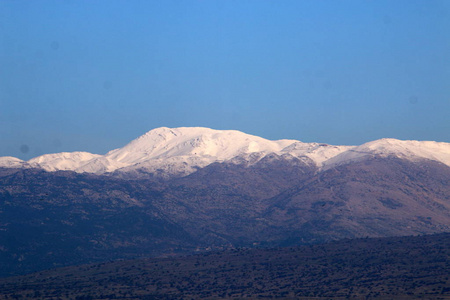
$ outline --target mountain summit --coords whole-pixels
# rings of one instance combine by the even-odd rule
[[[184,176],[192,173],[201,168],[217,162],[240,163],[251,165],[270,155],[274,155],[288,159],[302,159],[321,169],[327,169],[335,166],[378,156],[393,156],[410,160],[426,159],[436,161],[450,166],[450,144],[427,141],[404,141],[393,139],[383,139],[374,141],[358,146],[337,146],[315,143],[304,143],[299,141],[286,139],[273,141],[234,130],[216,130],[200,127],[186,127],[174,128],[161,127],[152,130],[132,141],[123,147],[111,151],[104,155],[93,154],[86,152],[67,152],[43,155],[32,159],[26,162],[12,157],[0,157],[0,167],[33,168],[41,168],[48,171],[71,170],[81,173],[85,172],[89,173],[102,174],[116,172],[123,173],[158,174],[163,177]]]

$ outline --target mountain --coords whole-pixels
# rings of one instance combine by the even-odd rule
[[[220,131],[204,128],[159,128],[151,131],[122,148],[100,155],[83,152],[48,154],[26,161],[10,157],[0,158],[0,276],[18,275],[53,267],[118,259],[130,259],[138,257],[187,254],[208,249],[233,249],[239,247],[271,247],[312,244],[347,238],[399,236],[450,232],[450,169],[449,162],[450,144],[444,143],[383,139],[356,146],[336,146],[290,140],[270,141],[236,131]]]
[[[237,157],[245,158],[246,161],[251,162],[260,158],[269,153],[277,152],[293,142],[288,140],[270,141],[259,137],[248,135],[238,131],[221,131],[204,128],[158,128],[147,133],[122,148],[111,151],[106,154],[106,158],[125,164],[125,168],[116,169],[121,172],[138,171],[146,173],[153,173],[157,172],[170,175],[181,176],[189,174],[212,163],[227,161]]]
[[[10,157],[0,158],[0,167],[41,168],[48,171],[69,170],[81,173],[108,174],[142,177],[155,176],[164,178],[185,176],[213,163],[222,162],[227,162],[250,165],[269,155],[277,155],[287,159],[299,159],[306,160],[320,169],[325,169],[376,156],[393,156],[411,160],[427,159],[437,161],[450,166],[450,144],[427,141],[403,141],[392,139],[383,139],[367,143],[360,146],[337,146],[315,143],[304,143],[294,140],[285,140],[271,141],[255,136],[232,130],[216,130],[198,127],[190,128],[185,127],[177,128],[170,128],[162,127],[150,131],[121,148],[113,150],[104,155],[82,152],[46,154],[32,159],[26,162]]]

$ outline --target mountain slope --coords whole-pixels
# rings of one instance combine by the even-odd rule
[[[388,236],[429,233],[450,231],[450,168],[443,164],[433,161],[414,162],[394,157],[376,157],[368,160],[339,166],[317,174],[299,185],[286,190],[270,200],[271,204],[264,213],[265,218],[276,221],[271,225],[278,226],[283,233],[279,236],[291,235],[292,240],[307,240],[354,237],[375,236]]]
[[[0,277],[26,273],[52,267],[123,258],[133,258],[143,256],[155,256],[172,253],[188,253],[202,244],[194,239],[181,227],[168,218],[155,205],[163,195],[156,188],[145,184],[108,177],[62,171],[52,172],[33,169],[29,170],[18,170],[14,173],[0,177]]]

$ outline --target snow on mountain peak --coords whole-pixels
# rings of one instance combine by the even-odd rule
[[[390,138],[382,138],[384,139],[375,140],[353,148],[347,151],[333,157],[324,163],[326,168],[362,159],[366,157],[379,156],[387,157],[388,156],[393,156],[414,161],[420,159],[427,159],[437,161],[450,166],[450,144],[441,142],[429,141],[401,140]]]
[[[190,127],[170,128],[162,127],[150,131],[121,148],[110,151],[104,156],[110,160],[126,165],[121,171],[138,169],[145,172],[158,172],[175,173],[179,175],[186,175],[193,172],[197,169],[208,165],[214,162],[223,162],[239,156],[245,156],[252,153],[261,153],[261,158],[270,153],[277,152],[297,141],[289,140],[271,141],[234,130],[217,130],[200,127]]]
[[[295,142],[282,150],[283,153],[288,153],[294,156],[298,157],[305,156],[309,158],[319,167],[323,166],[324,162],[333,157],[341,153],[351,149],[355,148],[355,146],[336,146],[325,144],[313,143],[309,143]]]
[[[26,162],[10,157],[0,157],[0,167],[9,167],[24,168],[35,167],[42,168],[48,171],[65,170],[70,170],[100,174],[117,171],[122,172],[143,172],[184,176],[215,162],[245,163],[247,165],[252,165],[268,155],[274,154],[279,156],[312,160],[318,168],[326,169],[332,167],[375,156],[395,156],[409,160],[426,159],[438,161],[450,166],[450,144],[428,141],[404,141],[386,138],[366,143],[359,146],[337,146],[315,143],[305,143],[294,140],[281,140],[273,141],[234,130],[217,130],[201,127],[188,127],[172,128],[162,127],[151,130],[122,147],[111,151],[104,155],[93,154],[85,152],[67,152],[43,155],[32,159]]]
[[[75,170],[80,167],[84,165],[89,163],[93,159],[101,157],[101,155],[93,154],[86,152],[63,152],[61,153],[47,154],[30,159],[28,162],[31,166],[35,167],[39,167],[44,169],[48,171],[67,170]]]
[[[14,157],[6,156],[4,157],[0,157],[0,167],[9,168],[16,168],[29,167],[29,165],[24,161]]]
[[[255,136],[250,135],[234,130],[215,130],[207,128],[197,127],[190,128],[186,127],[174,128],[172,129],[163,127],[152,130],[140,137],[134,140],[122,148],[111,151],[105,155],[109,158],[125,163],[139,163],[151,159],[160,159],[185,156],[192,156],[209,157],[215,161],[221,161],[229,159],[241,154],[257,152],[275,152],[279,151],[287,144],[286,140],[278,141],[271,141]]]

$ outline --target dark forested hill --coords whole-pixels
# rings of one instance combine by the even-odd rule
[[[29,298],[52,299],[192,299],[243,298],[338,299],[450,299],[450,233],[425,236],[385,238],[371,238],[341,241],[318,245],[271,249],[239,249],[208,253],[190,256],[159,259],[143,259],[95,264],[55,269],[18,277],[0,279],[0,299],[18,299]]]

